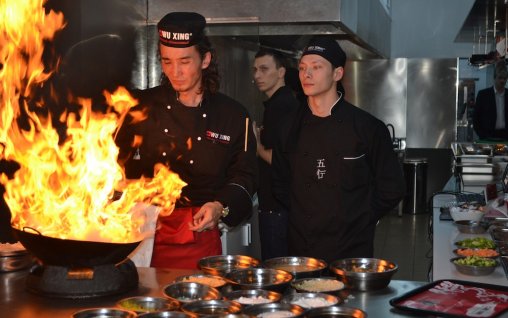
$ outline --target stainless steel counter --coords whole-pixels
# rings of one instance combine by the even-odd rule
[[[197,271],[170,269],[138,268],[140,280],[138,288],[125,294],[93,299],[73,300],[49,298],[31,294],[25,290],[25,279],[28,273],[25,271],[0,274],[0,317],[13,318],[49,318],[70,317],[75,311],[88,308],[101,307],[112,307],[120,299],[130,296],[162,296],[162,288],[178,276],[190,274]],[[386,289],[370,292],[352,292],[350,298],[348,290],[343,293],[348,299],[344,306],[360,308],[368,313],[369,318],[402,317],[408,317],[412,316],[395,309],[389,304],[389,300],[425,284],[424,282],[401,281],[392,281]]]

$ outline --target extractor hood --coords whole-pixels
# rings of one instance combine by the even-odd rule
[[[455,40],[457,42],[462,42],[471,43],[472,50],[472,54],[469,60],[470,64],[478,66],[483,66],[495,63],[501,58],[506,58],[505,43],[498,43],[504,39],[507,29],[507,0],[475,0],[468,15],[465,20]]]
[[[320,34],[333,36],[341,45],[348,55],[348,59],[355,60],[388,57],[390,53],[390,30],[391,20],[388,13],[379,1],[359,0],[253,0],[173,0],[169,1],[161,0],[148,0],[147,5],[148,11],[147,24],[156,24],[166,13],[174,11],[197,11],[207,18],[209,36],[230,36],[249,41],[254,41],[261,45],[281,50],[290,53],[298,54],[310,38],[314,35]]]

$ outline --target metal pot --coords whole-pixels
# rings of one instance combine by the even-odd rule
[[[26,231],[13,228],[13,232],[16,237],[23,246],[45,265],[49,265],[69,267],[93,267],[99,265],[120,263],[138,246],[140,242],[124,243],[115,243],[58,239]]]

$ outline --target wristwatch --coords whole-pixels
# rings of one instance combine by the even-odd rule
[[[221,217],[224,218],[228,216],[230,211],[228,206],[224,206],[221,212]]]

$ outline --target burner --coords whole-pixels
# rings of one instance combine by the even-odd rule
[[[60,298],[69,298],[73,299],[82,298],[92,298],[123,293],[132,290],[138,286],[139,277],[135,265],[131,260],[128,259],[116,265],[110,264],[98,265],[88,268],[71,268],[62,266],[48,265],[38,265],[33,267],[26,281],[28,291],[45,296]]]

